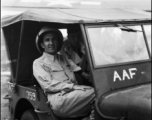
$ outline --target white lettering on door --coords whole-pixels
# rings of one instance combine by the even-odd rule
[[[132,80],[133,78],[133,77],[136,73],[132,71],[137,71],[137,69],[135,68],[131,68],[130,70],[129,68],[129,72]]]
[[[128,74],[127,74],[126,70],[123,70],[123,80],[125,80],[126,76],[129,80],[130,78]]]
[[[121,81],[121,78],[117,72],[118,71],[114,71],[114,80],[113,81],[115,82],[117,78]]]
[[[135,70],[136,72],[137,70],[137,68],[131,68],[130,67],[129,72],[128,74],[126,70],[123,70],[122,78],[120,75],[119,75],[117,71],[114,71],[113,83],[114,82],[117,80],[121,81],[125,81],[127,79],[128,80],[133,79],[133,78],[136,74]]]

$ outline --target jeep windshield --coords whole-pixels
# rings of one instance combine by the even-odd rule
[[[151,25],[142,25],[144,26],[138,25],[124,25],[118,24],[120,25],[112,26],[88,26],[86,27],[88,35],[90,45],[91,53],[93,59],[93,63],[95,67],[106,66],[104,65],[115,64],[126,63],[131,62],[142,61],[150,59],[151,51]]]

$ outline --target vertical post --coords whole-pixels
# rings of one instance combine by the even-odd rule
[[[87,61],[88,59],[89,65],[90,73],[93,85],[94,89],[96,87],[95,84],[94,75],[93,74],[94,70],[93,67],[93,63],[91,57],[89,46],[89,44],[87,38],[86,32],[84,26],[84,24],[80,24],[80,29],[81,27],[82,34],[84,41],[86,49],[86,52],[85,50],[87,57]],[[95,90],[95,94],[98,95],[96,89]]]
[[[86,35],[86,32],[83,24],[80,24],[80,29],[81,27],[82,34],[84,41],[86,49],[86,51],[85,51],[89,62],[89,66],[91,71],[93,71],[92,60],[90,55],[90,51],[89,46]]]
[[[151,57],[150,48],[149,47],[147,38],[144,27],[143,28],[143,24],[140,26],[142,26],[143,34],[145,39],[146,47],[148,48],[148,52],[150,58]]]
[[[23,35],[24,29],[24,21],[22,21],[21,26],[20,38],[19,43],[18,56],[17,61],[16,74],[15,84],[15,88],[18,88],[16,87],[17,83],[18,76],[19,68],[19,63],[20,59],[21,47]],[[16,92],[17,92],[17,91],[16,90]]]

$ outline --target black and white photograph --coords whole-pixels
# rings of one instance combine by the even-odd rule
[[[0,120],[151,120],[151,85],[152,81],[151,76],[151,62],[152,58],[151,47],[151,0],[1,0],[1,116]]]

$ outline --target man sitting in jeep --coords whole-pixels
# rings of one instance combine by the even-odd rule
[[[58,54],[58,52],[61,48],[62,47],[63,37],[60,31],[56,29],[54,29],[47,27],[43,27],[38,34],[36,38],[36,44],[38,49],[43,55],[39,58],[34,61],[33,66],[33,73],[38,82],[44,91],[47,95],[48,100],[50,103],[52,107],[53,112],[58,116],[62,118],[73,118],[77,117],[86,116],[91,112],[91,103],[94,101],[95,97],[94,89],[90,86],[78,85],[76,80],[74,76],[74,72],[80,71],[82,69],[72,62],[72,60],[68,59],[64,56],[60,54]]]

